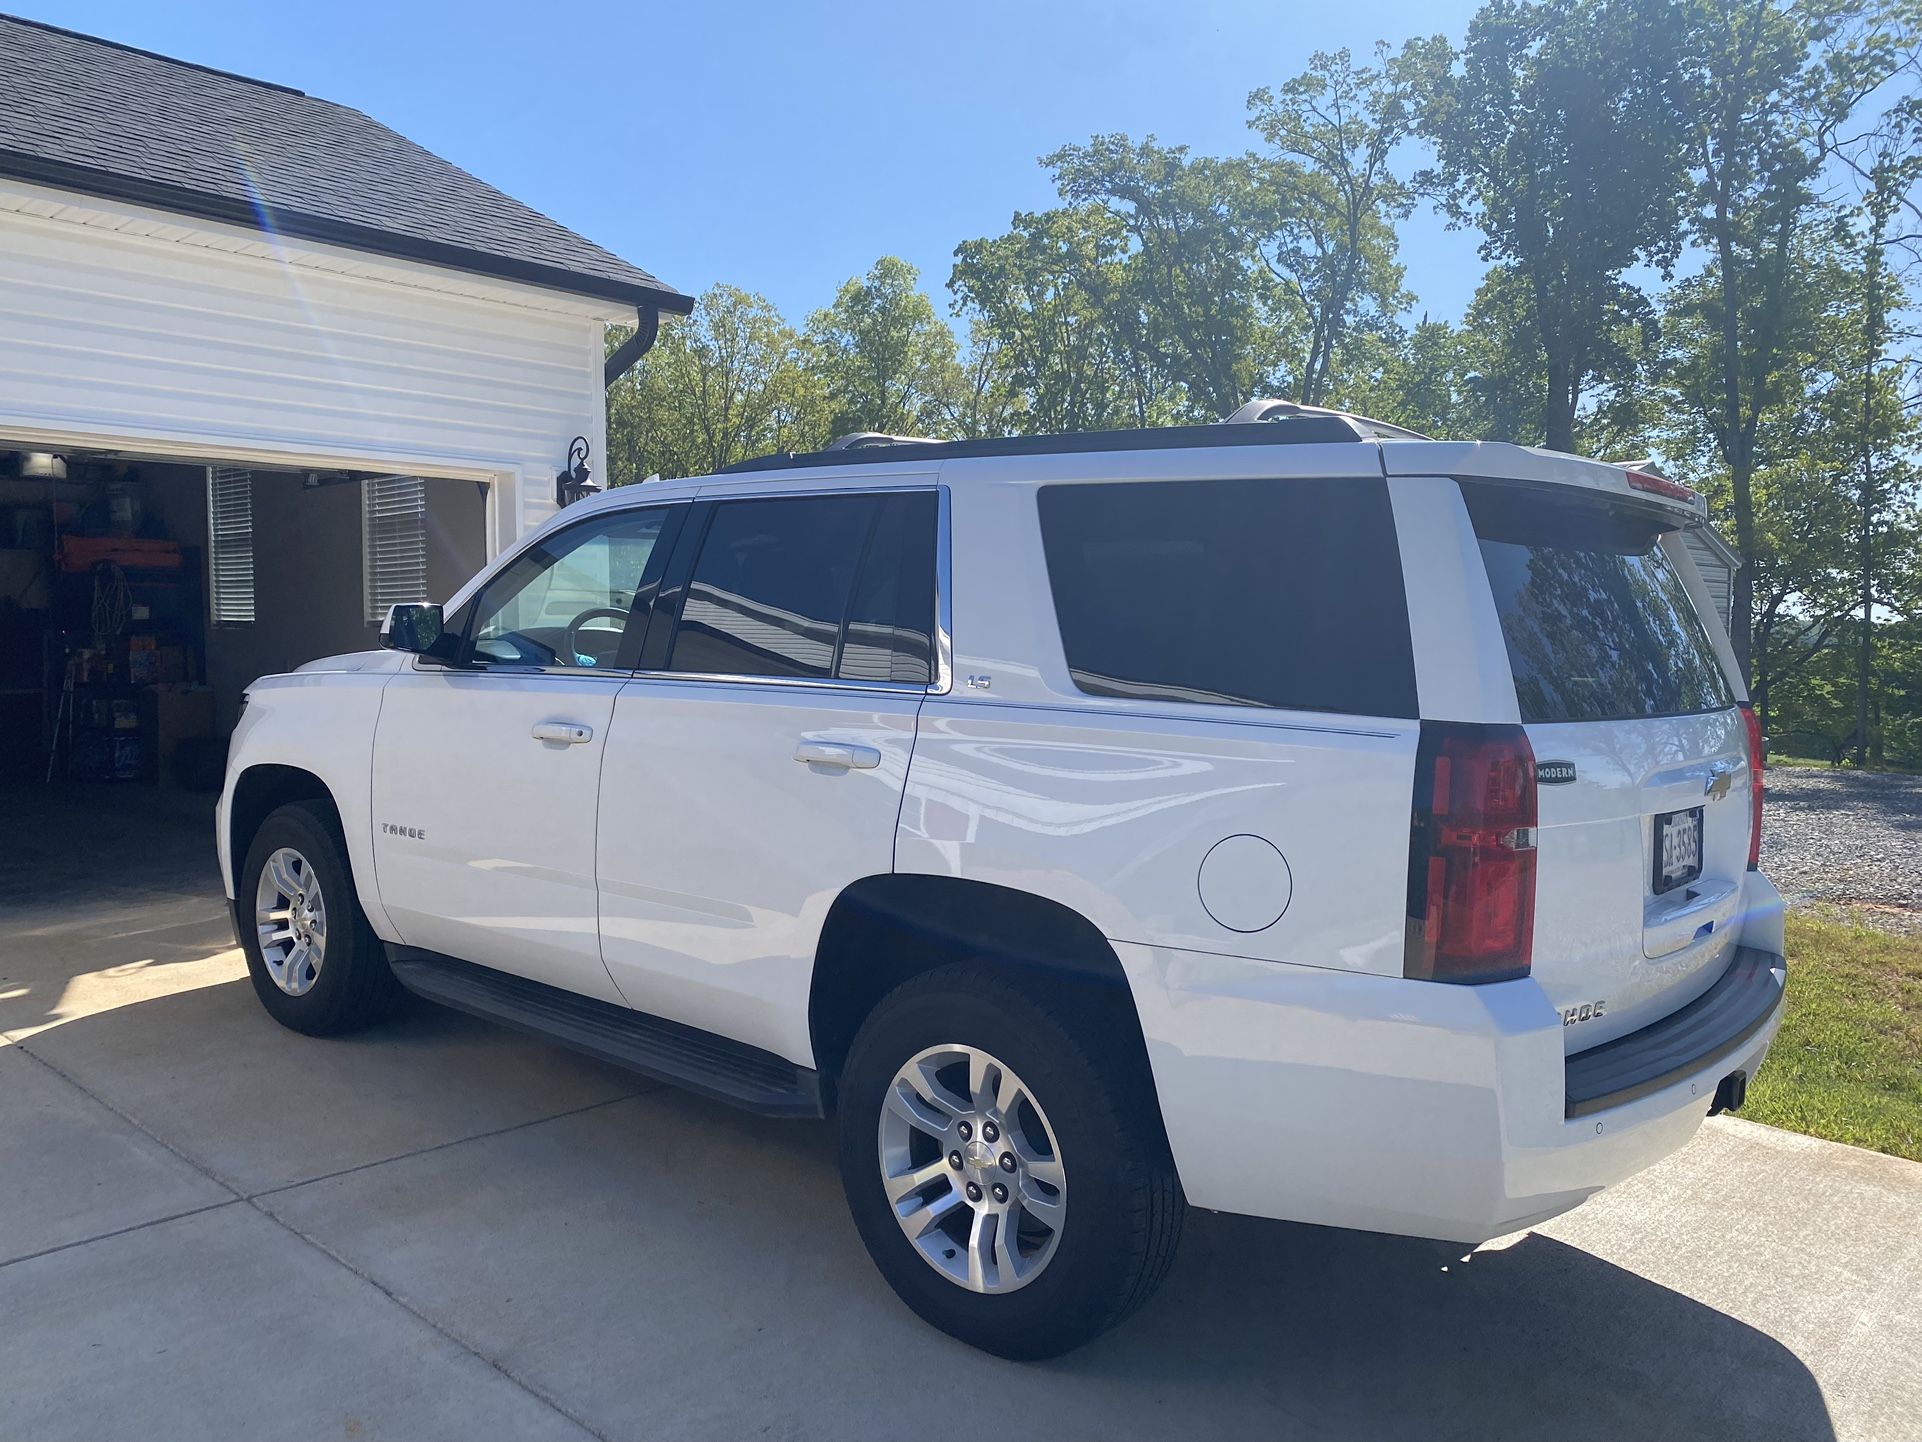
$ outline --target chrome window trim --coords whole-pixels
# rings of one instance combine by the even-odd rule
[[[763,685],[772,687],[838,690],[916,696],[931,694],[929,688],[910,684],[825,678],[641,670],[621,675],[623,680],[680,681],[737,685]]]
[[[412,658],[412,670],[457,676],[486,677],[584,679],[602,682],[623,683],[633,678],[634,672],[623,670],[606,670],[590,667],[577,668],[521,666],[503,664],[451,665],[417,655]]]
[[[937,519],[935,570],[936,603],[935,607],[934,670],[931,683],[924,688],[927,695],[946,695],[952,690],[953,674],[951,544],[951,509],[950,488],[945,485],[936,485]]]

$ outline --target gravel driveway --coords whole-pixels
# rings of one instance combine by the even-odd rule
[[[1922,935],[1922,777],[1835,769],[1786,768],[1769,770],[1761,865],[1793,905],[1822,900],[1849,904],[1859,920],[1894,931]]]

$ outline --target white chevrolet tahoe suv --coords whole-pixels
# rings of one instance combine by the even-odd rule
[[[877,1268],[920,1317],[982,1349],[1027,1359],[1064,1352],[1129,1314],[1166,1273],[1187,1207],[1474,1243],[1550,1218],[1681,1147],[1712,1110],[1737,1107],[1779,1024],[1785,987],[1781,898],[1757,869],[1761,747],[1728,644],[1682,536],[1704,518],[1693,494],[1657,475],[1509,445],[1424,441],[1362,419],[1282,405],[1274,422],[946,444],[872,437],[700,479],[624,487],[560,511],[442,606],[395,607],[378,652],[333,658],[252,685],[218,809],[218,844],[255,990],[275,1019],[309,1034],[361,1026],[404,989],[767,1115],[836,1118],[846,1199]]]

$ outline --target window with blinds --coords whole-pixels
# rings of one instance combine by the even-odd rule
[[[210,607],[215,626],[248,626],[255,622],[252,492],[253,475],[250,470],[212,466],[208,471],[209,505]]]
[[[363,479],[363,578],[367,622],[377,625],[384,621],[392,605],[426,600],[425,485],[419,477],[389,476]]]

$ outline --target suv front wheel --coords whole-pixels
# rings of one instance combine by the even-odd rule
[[[265,819],[251,842],[237,881],[236,910],[252,986],[265,1009],[284,1026],[313,1036],[337,1034],[363,1027],[386,1014],[401,992],[379,942],[358,903],[343,840],[331,810],[318,803],[303,801],[282,805]]]
[[[1150,1296],[1172,1260],[1185,1210],[1173,1166],[1143,1084],[1114,1061],[1097,1062],[1055,1008],[980,964],[941,967],[905,983],[878,1005],[857,1034],[841,1077],[840,1155],[845,1191],[858,1228],[882,1276],[923,1320],[972,1345],[1009,1358],[1036,1359],[1062,1354],[1115,1325]]]

